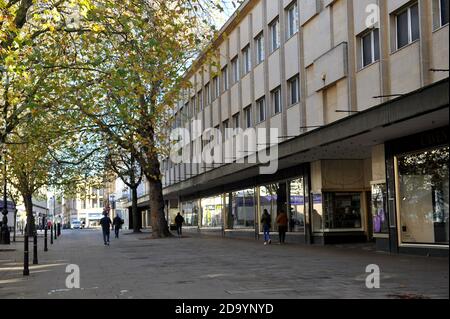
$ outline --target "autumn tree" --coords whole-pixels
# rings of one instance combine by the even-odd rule
[[[178,0],[174,1],[127,0],[119,2],[107,0],[96,1],[80,24],[90,24],[92,32],[78,33],[73,41],[72,56],[65,56],[66,61],[60,61],[58,68],[65,68],[70,78],[63,103],[69,107],[74,106],[114,144],[130,153],[142,169],[147,181],[150,194],[151,222],[153,237],[165,237],[170,235],[165,218],[160,165],[160,159],[168,152],[167,134],[171,126],[172,110],[183,89],[188,89],[191,85],[183,76],[204,42],[210,41],[214,34],[196,10],[200,10],[199,1]],[[72,69],[70,61],[84,61],[84,68]]]

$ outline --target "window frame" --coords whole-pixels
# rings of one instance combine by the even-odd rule
[[[360,37],[360,41],[361,65],[361,69],[363,69],[380,60],[380,52],[378,51],[378,56],[377,58],[375,43],[375,32],[378,31],[378,50],[381,50],[380,49],[379,28],[375,28],[370,30],[363,33]],[[365,64],[365,51],[364,38],[368,36],[370,36],[371,40],[370,42],[371,48],[371,53],[370,62],[367,64]]]
[[[211,87],[210,82],[209,82],[205,84],[204,89],[205,99],[206,105],[207,105],[211,104],[212,100],[211,93]]]
[[[279,114],[283,112],[282,100],[281,87],[278,87],[271,91],[273,110],[273,115]],[[279,109],[277,112],[276,105],[277,105],[276,101],[278,101]],[[278,95],[278,99],[277,97]]]
[[[213,91],[214,95],[212,97],[212,101],[216,100],[220,95],[220,79],[217,75],[213,77]]]
[[[256,65],[258,65],[264,62],[265,60],[265,43],[264,32],[262,32],[255,37],[256,59]]]
[[[243,69],[242,67],[243,76],[244,76],[251,72],[252,66],[251,56],[251,52],[250,45],[248,45],[242,49],[243,63]]]
[[[223,86],[223,92],[227,91],[229,88],[229,80],[228,67],[227,65],[222,68],[221,74]]]
[[[299,13],[298,8],[297,1],[293,1],[286,9],[286,22],[287,24],[286,29],[286,33],[287,39],[289,39],[294,36],[299,32]],[[292,22],[290,13],[291,13],[294,8],[294,12],[295,11],[294,19]],[[291,29],[292,26],[292,31]]]
[[[299,103],[300,101],[300,79],[298,73],[297,75],[293,77],[288,80],[289,98],[289,106],[292,106]],[[292,92],[293,82],[295,81],[296,92],[296,96],[295,101],[294,101]]]
[[[270,35],[270,53],[273,53],[280,48],[281,44],[280,25],[280,20],[278,15],[269,25]],[[274,32],[274,27],[276,27],[276,32]],[[273,36],[276,35],[276,37]]]
[[[239,112],[235,114],[232,117],[234,129],[239,129],[241,127],[240,122],[240,114]]]
[[[396,50],[399,50],[413,43],[421,38],[420,29],[420,10],[419,6],[417,2],[411,4],[405,8],[395,13],[395,24],[396,28],[395,33],[396,39],[395,43],[396,47]],[[408,42],[400,47],[399,41],[399,33],[398,35],[399,30],[398,17],[406,12],[407,14],[407,18],[408,38]],[[411,8],[415,7],[416,6],[417,6],[418,14],[418,18],[419,26],[418,24],[419,31],[419,35],[417,39],[413,39],[413,35],[412,20]]]
[[[448,21],[445,23],[443,23],[443,20],[444,16],[442,14],[442,1],[447,1],[445,0],[438,0],[439,8],[439,28],[441,28],[449,24],[449,21]]]
[[[251,128],[253,126],[252,111],[252,105],[250,105],[245,108],[244,107],[245,125],[245,129]]]
[[[267,106],[265,96],[262,96],[264,97],[259,98],[256,102],[258,117],[258,123],[262,123],[262,122],[266,121],[267,117]],[[261,113],[261,104],[262,102],[263,112],[264,113]],[[262,115],[264,116],[261,116]]]
[[[232,81],[231,85],[233,85],[239,82],[240,78],[239,65],[239,56],[237,55],[232,59],[231,60],[231,67],[232,77]]]

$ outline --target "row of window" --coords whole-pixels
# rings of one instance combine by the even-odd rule
[[[204,105],[208,105],[214,100],[220,96],[222,92],[229,90],[230,86],[238,82],[242,76],[244,76],[250,72],[252,68],[252,57],[250,44],[242,50],[242,70],[241,70],[238,55],[231,59],[231,69],[230,73],[227,65],[223,68],[220,75],[216,75],[212,80],[212,90],[209,81],[204,87],[204,91],[199,91],[196,97],[192,97],[190,101],[185,106],[185,113],[188,118],[203,109]],[[417,2],[396,13],[394,17],[396,30],[395,34],[396,38],[395,49],[398,50],[420,38],[419,9]],[[380,60],[380,33],[377,27],[359,36],[361,55],[361,69]],[[287,37],[289,38],[298,32],[299,28],[298,10],[296,2],[286,9]],[[280,34],[279,19],[278,17],[269,24],[270,53],[276,50],[280,47]],[[257,65],[265,60],[265,43],[263,31],[255,38],[256,60]],[[449,23],[449,0],[437,0],[439,7],[439,26],[443,26]],[[291,104],[297,103],[298,99],[298,92],[291,92]],[[281,112],[281,105],[276,107],[274,102],[274,114]],[[296,89],[299,85],[294,85],[290,90]],[[264,121],[265,117],[260,117],[260,121]]]
[[[396,39],[395,44],[395,50],[398,50],[419,39],[420,37],[420,30],[419,7],[417,2],[396,13],[393,18],[395,23],[395,35]],[[362,68],[380,60],[380,33],[378,28],[366,32],[360,37],[361,57]],[[439,0],[436,2],[439,6],[437,11],[439,16],[437,27],[441,27],[449,23],[449,0]]]

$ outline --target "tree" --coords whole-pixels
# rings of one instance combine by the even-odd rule
[[[122,149],[114,149],[110,148],[107,157],[107,167],[115,173],[128,187],[131,193],[133,224],[133,233],[139,233],[142,225],[141,224],[137,205],[138,201],[137,188],[141,184],[143,176],[143,172],[133,155]]]
[[[198,53],[202,43],[207,42],[212,38],[213,34],[195,10],[199,10],[198,4],[206,1],[190,1],[186,0],[166,1],[127,0],[119,2],[107,0],[98,1],[88,11],[85,19],[80,22],[90,24],[92,32],[78,33],[73,41],[74,46],[70,51],[73,55],[63,56],[65,60],[58,63],[59,67],[65,66],[70,78],[63,104],[71,108],[75,105],[82,114],[103,134],[114,144],[130,153],[142,169],[149,185],[152,232],[154,237],[165,237],[170,235],[165,218],[160,166],[160,158],[168,152],[167,134],[170,128],[172,111],[183,89],[189,88],[190,84],[183,76],[193,59]],[[84,69],[72,69],[69,61],[84,61]]]

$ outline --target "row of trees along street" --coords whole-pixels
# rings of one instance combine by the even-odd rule
[[[223,12],[238,5],[238,1],[220,0],[0,0],[0,136],[2,177],[20,193],[26,208],[28,224],[33,224],[31,198],[50,188],[66,193],[76,193],[77,187],[88,179],[105,175],[106,170],[111,171],[124,180],[131,190],[136,189],[144,175],[149,185],[152,233],[155,238],[171,236],[165,219],[159,159],[170,152],[167,135],[171,127],[173,110],[182,91],[191,88],[191,83],[184,77],[195,58],[202,52],[205,61],[210,63],[213,70],[217,69],[218,54],[204,46],[217,36],[214,19]],[[133,204],[133,215],[138,213]]]

